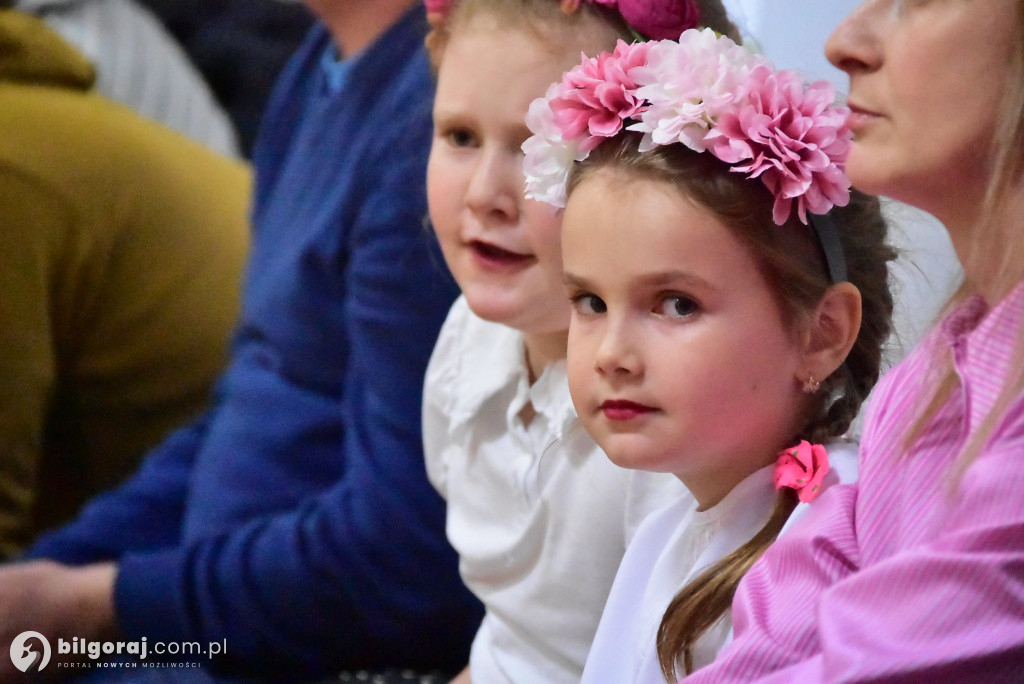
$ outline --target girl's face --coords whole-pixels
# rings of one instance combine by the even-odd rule
[[[744,477],[773,461],[801,425],[801,336],[786,327],[777,304],[750,253],[715,216],[687,199],[668,183],[644,180],[629,182],[623,172],[603,169],[583,180],[570,196],[565,211],[562,243],[567,290],[573,305],[569,334],[568,371],[573,400],[583,425],[616,464],[629,468],[673,473],[694,493],[703,508],[714,505]]]
[[[452,35],[440,63],[434,111],[435,135],[428,164],[427,184],[430,213],[447,264],[475,314],[536,335],[567,330],[570,309],[562,294],[559,212],[550,205],[525,199],[521,144],[531,135],[524,121],[530,103],[579,60],[580,50],[589,46],[546,40],[525,28],[500,27],[493,18],[483,15],[472,18]]]
[[[1015,26],[1015,0],[867,0],[837,28],[826,45],[829,61],[850,75],[849,101],[854,141],[846,169],[855,186],[867,192],[888,195],[931,211],[949,225],[964,221],[964,210],[978,206],[990,174],[990,144],[998,118]]]

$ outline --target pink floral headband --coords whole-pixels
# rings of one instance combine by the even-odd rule
[[[563,11],[569,14],[577,11],[582,1],[616,10],[630,27],[646,39],[657,40],[676,37],[684,30],[699,26],[701,18],[699,8],[695,0],[558,0]],[[426,9],[432,23],[447,16],[458,0],[425,0]]]
[[[527,196],[559,206],[565,205],[565,186],[572,163],[586,158],[604,139],[614,137],[624,129],[643,133],[640,151],[678,142],[697,152],[709,152],[739,173],[761,180],[775,197],[773,220],[780,225],[789,220],[794,202],[801,222],[808,224],[807,213],[825,214],[834,206],[846,206],[850,196],[850,183],[843,170],[850,146],[849,109],[835,105],[835,90],[825,80],[806,86],[797,72],[776,70],[766,58],[756,55],[710,29],[688,29],[678,39],[628,45],[621,40],[613,52],[585,59],[531,104],[526,122],[533,134],[524,144]]]

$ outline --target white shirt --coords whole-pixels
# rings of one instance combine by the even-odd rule
[[[564,360],[549,366],[531,387],[528,380],[521,332],[477,318],[461,297],[454,305],[442,329],[426,375],[423,425],[428,476],[448,503],[447,535],[460,557],[460,572],[466,584],[485,604],[486,615],[472,647],[470,666],[474,683],[577,684],[609,590],[629,536],[643,515],[673,499],[689,496],[675,477],[621,469],[610,462],[579,424],[569,394]],[[527,428],[518,416],[528,401],[537,413]]]
[[[622,561],[601,620],[583,675],[582,684],[666,684],[657,659],[656,634],[668,605],[678,592],[707,568],[750,540],[767,522],[775,503],[774,464],[749,475],[716,505],[705,511],[697,511],[696,501],[685,496],[648,516],[636,532]],[[823,489],[835,484],[856,481],[857,449],[855,443],[837,442],[828,446],[830,470],[823,482]],[[731,615],[728,611],[719,621],[699,638],[693,650],[694,669],[707,665],[731,638]],[[783,533],[814,505],[799,503],[783,529]]]

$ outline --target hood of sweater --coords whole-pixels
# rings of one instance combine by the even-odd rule
[[[17,10],[0,10],[0,82],[8,82],[82,90],[89,90],[95,81],[95,70],[90,62],[41,20]]]

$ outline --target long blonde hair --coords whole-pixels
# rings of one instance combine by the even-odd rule
[[[1024,231],[1020,225],[1006,219],[1006,205],[1020,192],[1024,174],[1024,41],[1024,0],[1017,0],[1014,20],[1016,40],[1011,49],[1001,107],[1001,117],[992,142],[993,171],[989,180],[980,219],[973,229],[969,251],[963,258],[967,281],[953,297],[946,310],[969,295],[980,294],[990,304],[995,304],[1024,278]],[[1017,369],[1003,378],[1001,391],[992,409],[970,436],[955,467],[953,480],[958,481],[963,472],[977,457],[996,429],[1009,406],[1024,390],[1024,328],[1018,332],[1011,368]],[[922,394],[918,416],[912,423],[905,440],[908,449],[927,432],[927,428],[960,383],[949,355],[936,360],[936,372],[929,390]]]

